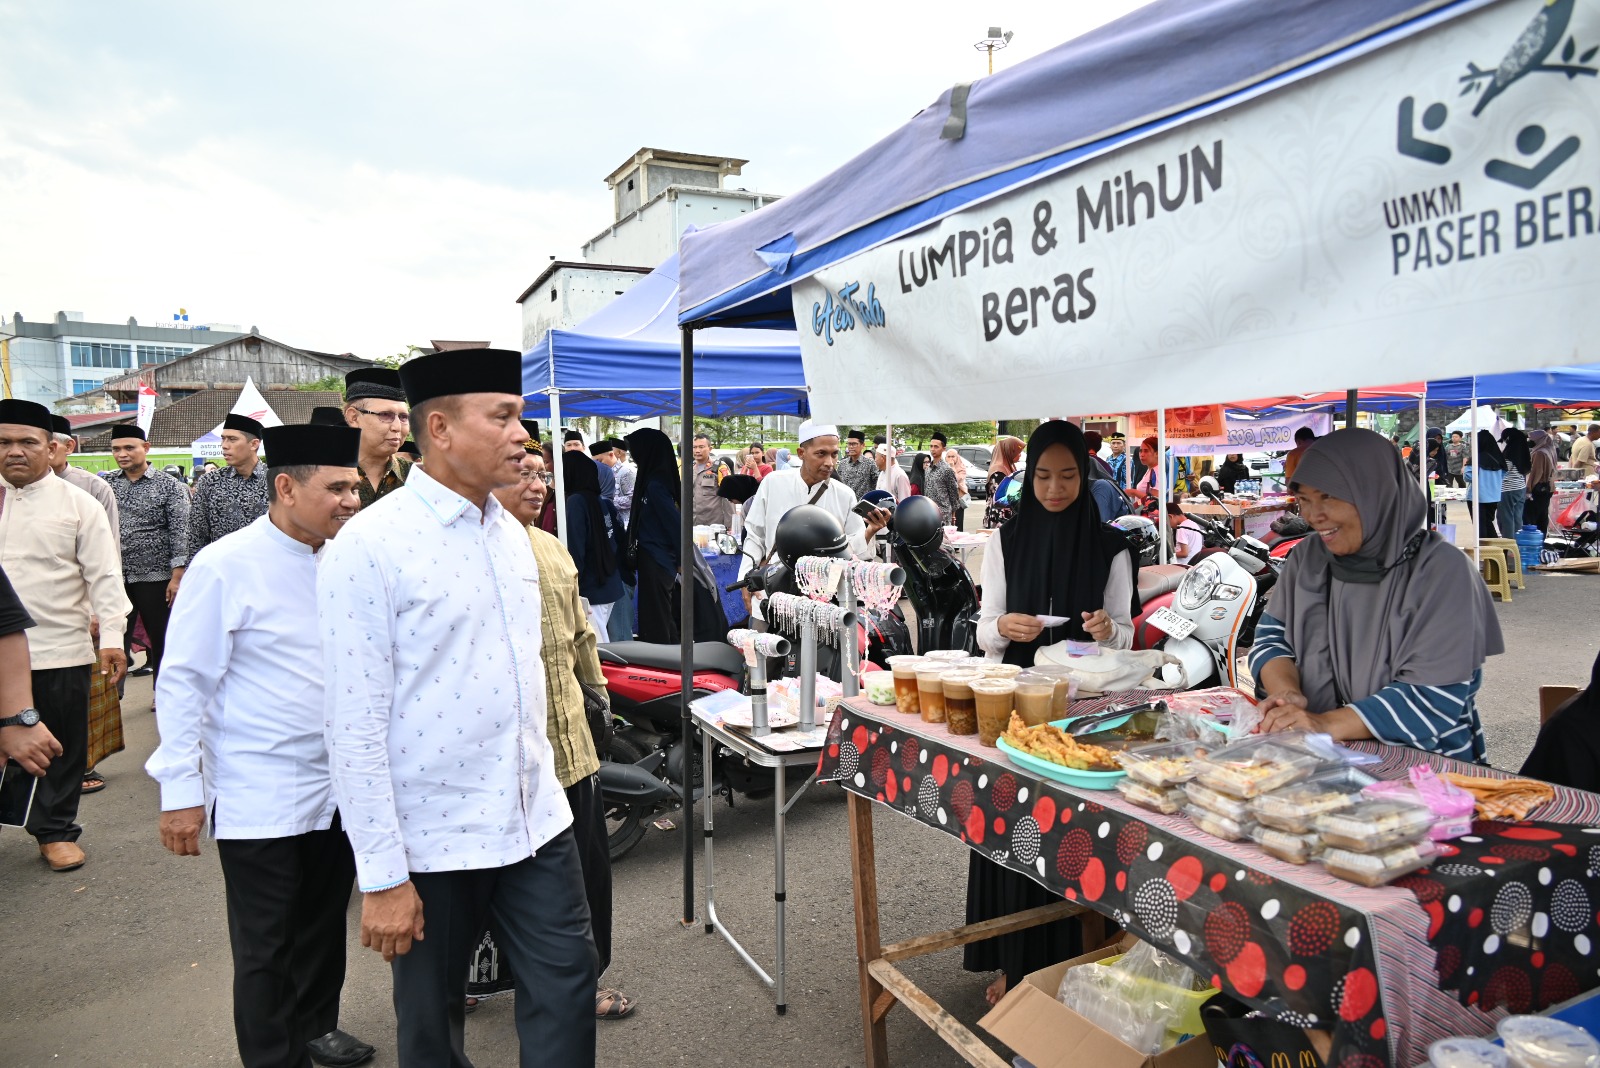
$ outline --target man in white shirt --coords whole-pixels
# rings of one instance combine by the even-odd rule
[[[355,854],[362,905],[362,942],[392,961],[400,1068],[469,1067],[463,1044],[466,974],[476,938],[492,914],[498,946],[531,996],[516,999],[516,1021],[523,1064],[589,1068],[595,1060],[596,953],[567,801],[558,779],[547,734],[538,570],[527,534],[491,494],[518,481],[527,433],[521,423],[521,357],[515,350],[446,351],[410,360],[399,368],[425,462],[375,510],[358,513],[329,547],[318,576],[319,617],[326,674],[326,729],[335,798]]]
[[[743,577],[751,568],[768,563],[778,522],[793,508],[807,503],[821,507],[841,522],[851,554],[862,559],[870,558],[869,541],[887,522],[892,514],[886,509],[878,509],[866,520],[853,510],[857,500],[855,492],[832,476],[839,457],[839,433],[835,426],[807,421],[799,429],[800,468],[773,472],[762,480],[745,519],[745,537],[739,575]],[[746,588],[744,595],[747,608],[751,606],[751,592]]]
[[[86,762],[91,671],[97,669],[114,683],[124,676],[123,627],[131,606],[124,591],[116,541],[104,511],[91,497],[52,473],[50,466],[52,424],[49,409],[32,401],[0,399],[0,566],[10,578],[20,601],[38,623],[29,639],[33,697],[42,722],[62,745],[62,756],[52,762],[38,787],[27,825],[52,871],[65,872],[82,866],[86,856],[77,842],[83,831],[76,821]],[[98,652],[89,632],[92,616],[100,619]]]
[[[875,488],[889,492],[897,503],[903,500],[910,495],[910,485],[908,476],[896,461],[894,447],[887,444],[874,446],[873,457],[879,472]]]
[[[248,1068],[291,1068],[307,1065],[308,1051],[324,1066],[364,1064],[376,1051],[336,1027],[345,972],[346,912],[356,870],[334,801],[323,724],[324,685],[320,641],[306,617],[315,604],[318,555],[359,508],[359,429],[327,425],[273,427],[263,431],[270,467],[268,513],[210,546],[190,567],[169,623],[171,643],[157,684],[159,745],[145,767],[161,785],[161,843],[177,856],[199,856],[202,827],[209,821],[224,875],[233,966],[234,1023],[241,1062]]]

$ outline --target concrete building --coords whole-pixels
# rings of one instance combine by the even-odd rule
[[[106,380],[159,366],[216,343],[239,337],[244,333],[239,326],[227,324],[191,324],[186,321],[142,325],[133,317],[120,324],[87,322],[81,312],[59,311],[51,322],[26,321],[20,313],[0,321],[0,383],[6,396],[52,405],[60,401],[99,390]]]
[[[746,160],[642,147],[605,179],[613,195],[614,221],[583,245],[583,261],[552,261],[516,300],[521,308],[523,350],[531,349],[549,329],[570,327],[600,309],[675,252],[682,233],[691,226],[701,228],[756,210],[778,197],[723,187],[728,176],[739,175]]]

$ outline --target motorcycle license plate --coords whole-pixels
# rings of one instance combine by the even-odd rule
[[[1167,607],[1162,607],[1152,614],[1148,621],[1152,626],[1176,639],[1187,638],[1199,625],[1194,621],[1179,615]]]

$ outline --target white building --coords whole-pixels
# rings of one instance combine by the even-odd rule
[[[172,324],[142,325],[134,317],[121,324],[87,322],[82,312],[58,311],[51,322],[28,321],[19,312],[8,319],[0,318],[0,375],[5,395],[53,406],[65,399],[99,390],[107,379],[121,377],[144,368],[165,364],[199,349],[244,335],[245,330],[230,324],[192,324],[182,319]]]
[[[728,175],[739,175],[746,160],[642,148],[605,179],[613,195],[614,221],[583,245],[583,262],[553,260],[520,297],[523,350],[531,349],[549,329],[570,327],[600,309],[676,251],[680,237],[691,225],[700,229],[755,210],[779,198],[723,186]]]

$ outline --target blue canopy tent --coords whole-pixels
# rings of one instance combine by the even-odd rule
[[[595,416],[639,419],[678,414],[682,409],[680,370],[682,343],[676,320],[678,300],[678,259],[675,254],[598,312],[571,329],[552,329],[522,358],[526,416],[559,422],[561,418]],[[806,415],[809,411],[798,343],[792,331],[723,328],[703,331],[696,338],[694,412],[716,418],[732,415]]]
[[[683,237],[680,315],[686,355],[696,330],[729,324],[800,329],[814,408],[830,422],[880,416],[909,421],[983,418],[1024,396],[1035,413],[1144,409],[1343,388],[1350,384],[1512,370],[1528,351],[1579,362],[1598,313],[1579,286],[1593,284],[1572,242],[1515,248],[1532,272],[1499,288],[1464,289],[1466,269],[1400,256],[1401,217],[1423,190],[1446,189],[1452,212],[1474,198],[1510,220],[1517,199],[1557,169],[1564,184],[1579,182],[1569,129],[1592,130],[1588,90],[1550,74],[1485,85],[1478,76],[1514,59],[1531,20],[1547,17],[1533,0],[1162,0],[1001,73],[947,90],[907,124],[807,188],[753,214]],[[1173,176],[1191,161],[1196,193],[1202,164],[1217,175],[1202,209],[1157,216],[1150,187],[1163,160]],[[1518,134],[1518,106],[1561,115],[1560,147],[1536,161],[1546,130]],[[1097,268],[1087,299],[1079,276],[1077,310],[1059,272]],[[1007,221],[1005,258],[988,256],[994,221]],[[1578,6],[1573,33],[1594,37],[1593,13]],[[693,917],[691,874],[686,865],[684,921]],[[684,359],[684,398],[692,396],[692,361]],[[912,263],[910,278],[896,275],[896,253]],[[1503,92],[1521,103],[1484,108]],[[1223,143],[1227,141],[1227,192],[1222,191]],[[869,1019],[869,1059],[880,1028]],[[1150,206],[1135,220],[1136,194]]]

